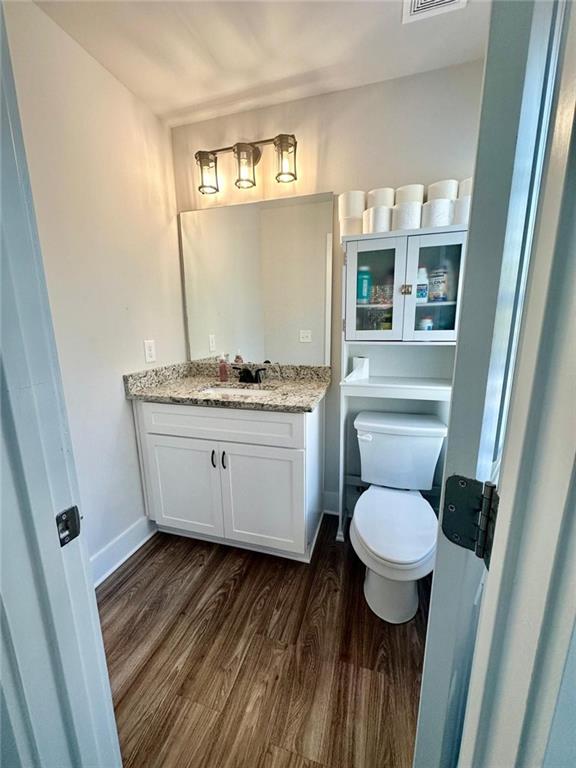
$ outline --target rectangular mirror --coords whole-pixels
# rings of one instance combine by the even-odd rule
[[[246,362],[264,362],[304,365],[330,364],[331,283],[333,207],[333,195],[329,193],[185,212],[180,214],[181,250],[189,360],[229,353],[231,361],[239,353]]]

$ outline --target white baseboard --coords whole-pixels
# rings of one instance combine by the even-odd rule
[[[99,585],[144,544],[157,530],[157,526],[146,517],[142,517],[91,557],[90,560],[95,588]]]
[[[325,514],[331,514],[338,515],[338,492],[324,491],[323,494],[323,508]]]

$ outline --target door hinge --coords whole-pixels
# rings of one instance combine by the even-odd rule
[[[346,321],[344,317],[342,320],[342,330],[344,334],[346,331]]]
[[[77,506],[73,506],[56,515],[56,523],[61,547],[66,545],[80,534],[80,523],[81,517]]]
[[[473,551],[476,556],[484,560],[487,568],[489,567],[499,502],[499,497],[496,486],[490,482],[484,482],[458,475],[452,475],[446,482],[442,522],[442,530],[449,540],[455,544]]]

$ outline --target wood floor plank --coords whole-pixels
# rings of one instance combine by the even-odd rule
[[[207,574],[202,595],[190,611],[182,611],[163,641],[143,668],[116,708],[116,714],[126,767],[132,765],[136,768],[158,739],[168,712],[191,668],[201,666],[214,638],[236,598],[249,561],[249,553],[239,550],[228,550],[217,573]]]
[[[411,712],[403,709],[407,698],[396,696],[397,691],[381,673],[338,662],[333,679],[331,722],[326,734],[321,760],[334,768],[364,768],[368,766],[375,768],[410,768],[412,761],[412,747],[416,725],[410,719]]]
[[[262,635],[258,635],[251,640],[242,666],[218,723],[218,738],[214,740],[212,748],[198,768],[243,768],[256,765],[264,747],[268,742],[271,731],[270,713],[275,707],[281,691],[280,680],[288,659],[288,651],[285,645],[273,641]]]
[[[269,638],[289,645],[295,643],[301,628],[305,613],[314,573],[314,566],[300,563],[294,563],[287,561],[283,567],[274,603],[266,633]]]
[[[322,531],[317,556],[312,564],[312,582],[308,595],[301,627],[296,640],[296,645],[309,647],[310,653],[323,660],[333,660],[338,657],[342,633],[341,624],[343,619],[346,548],[344,543],[335,541],[334,521],[329,521]]]
[[[331,714],[333,689],[334,685],[335,662],[319,659],[310,646],[295,646],[287,671],[282,680],[282,707],[278,707],[274,713],[270,743],[307,759],[321,763],[325,751],[325,741],[331,725]]]
[[[143,562],[139,550],[133,564],[132,558],[107,580],[97,589],[97,598],[103,619],[101,623],[106,649],[111,650],[117,642],[122,642],[123,628],[134,621],[136,616],[153,596],[155,591],[163,589],[166,581],[172,573],[179,570],[199,549],[204,552],[210,551],[209,545],[189,539],[158,534],[145,544],[143,548],[150,546]]]
[[[220,714],[187,699],[176,696],[165,716],[163,730],[158,732],[158,739],[147,754],[140,757],[142,768],[198,768],[218,736],[216,725]]]
[[[278,559],[263,555],[253,553],[242,584],[242,599],[237,600],[226,617],[205,658],[201,667],[191,670],[181,690],[181,694],[203,705],[220,711],[224,708],[242,665],[249,646],[256,634],[262,632],[268,623],[274,604],[274,596],[282,566]]]
[[[177,539],[160,533],[155,533],[142,547],[122,564],[96,588],[96,594],[99,607],[105,607],[106,615],[102,618],[108,618],[111,604],[106,601],[115,598],[126,582],[132,577],[135,572],[143,570],[142,565],[147,566],[143,569],[147,572],[151,570],[156,559],[164,559],[169,556],[169,546],[168,539]]]
[[[178,559],[175,566],[168,568],[162,579],[157,579],[140,599],[133,598],[133,603],[139,608],[129,613],[129,621],[124,621],[123,631],[115,631],[114,642],[110,636],[111,627],[104,634],[109,673],[113,681],[112,690],[114,700],[119,702],[142,667],[169,633],[181,610],[190,602],[191,596],[203,588],[207,573],[215,572],[222,558],[222,553],[209,546],[204,545],[189,548],[185,560]]]

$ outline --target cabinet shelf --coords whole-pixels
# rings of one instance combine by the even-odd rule
[[[393,304],[375,304],[357,303],[357,308],[373,309],[382,310],[389,310],[393,309]]]
[[[416,302],[416,310],[420,307],[427,307],[431,308],[444,307],[451,307],[456,306],[457,302],[455,301],[436,301],[434,302]]]
[[[398,399],[428,400],[437,401],[449,401],[451,397],[452,385],[451,379],[415,377],[403,377],[371,376],[367,378],[347,380],[342,381],[340,385],[341,393],[347,396]]]

